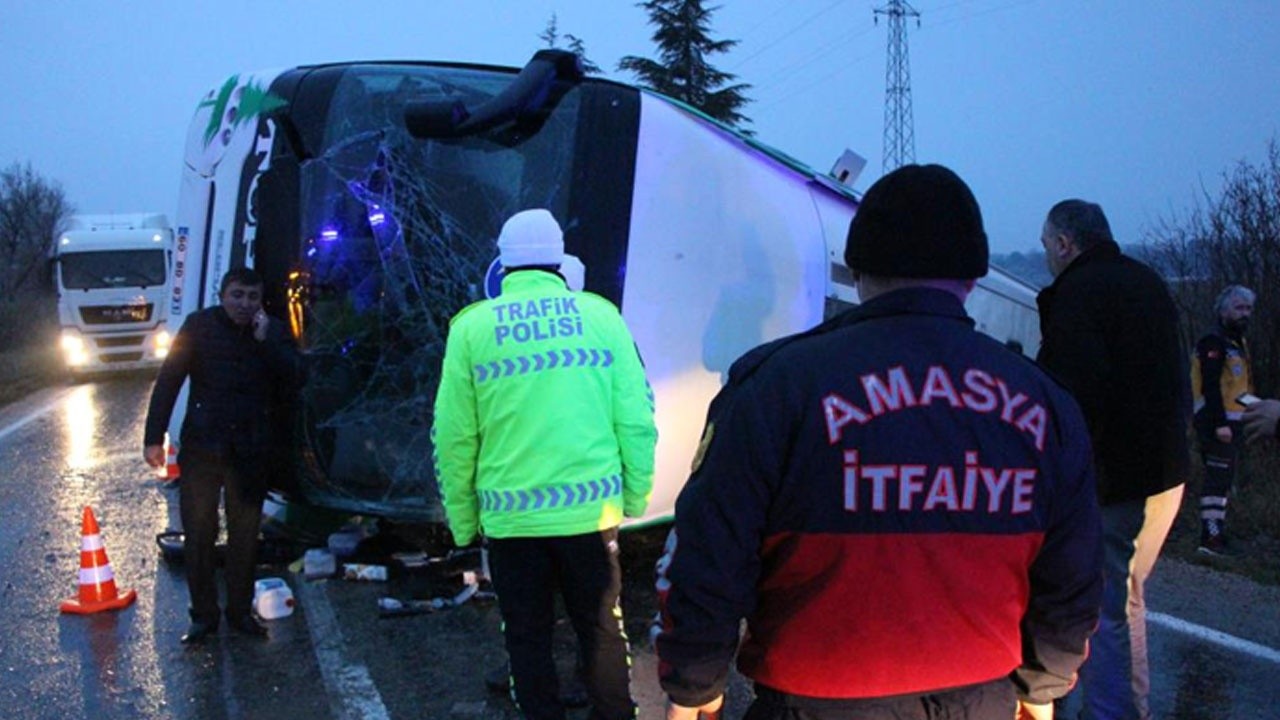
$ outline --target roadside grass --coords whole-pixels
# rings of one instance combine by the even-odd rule
[[[48,336],[44,341],[31,343],[24,347],[0,351],[0,406],[6,405],[42,388],[67,382],[70,376],[64,365],[56,340],[56,334],[45,332]]]
[[[1164,555],[1188,562],[1232,572],[1269,585],[1280,585],[1280,444],[1274,440],[1246,448],[1238,471],[1227,514],[1227,536],[1239,552],[1238,557],[1219,557],[1202,554],[1197,551],[1200,537],[1199,497],[1203,479],[1202,463],[1197,448],[1192,459],[1193,469],[1179,513],[1164,550]]]

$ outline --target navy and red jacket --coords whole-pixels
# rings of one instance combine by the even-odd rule
[[[1028,360],[975,331],[958,298],[946,291],[915,287],[882,295],[810,331],[756,348],[735,363],[726,386],[712,403],[694,471],[677,501],[674,525],[657,573],[660,611],[654,633],[662,687],[678,705],[699,706],[723,691],[735,649],[742,674],[778,692],[807,697],[850,700],[932,692],[1009,678],[1025,701],[1044,702],[1067,693],[1098,617],[1101,594],[1100,522],[1088,432],[1078,406],[1066,391]],[[748,624],[739,650],[740,620]]]

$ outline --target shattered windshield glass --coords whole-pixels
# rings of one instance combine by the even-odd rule
[[[304,489],[334,505],[417,519],[443,520],[431,462],[432,407],[450,318],[461,308],[484,297],[486,272],[497,256],[496,237],[505,218],[522,209],[541,206],[563,217],[573,168],[579,90],[571,90],[536,127],[499,127],[476,136],[418,141],[406,132],[402,115],[407,101],[460,101],[472,109],[498,94],[513,75],[476,69],[369,65],[350,68],[338,83],[328,113],[323,148],[301,166],[302,294],[302,342],[312,365],[302,404]]]
[[[60,255],[59,260],[63,288],[70,290],[89,290],[94,289],[152,287],[165,283],[166,259],[163,249],[149,250],[128,250],[70,253]]]

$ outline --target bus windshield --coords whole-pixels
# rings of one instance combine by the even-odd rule
[[[538,123],[498,127],[473,136],[420,141],[409,134],[402,119],[406,102],[418,100],[460,101],[471,108],[493,98],[511,81],[511,74],[472,68],[395,65],[356,65],[346,69],[334,87],[324,122],[322,147],[300,165],[301,266],[305,277],[300,336],[310,358],[310,378],[302,397],[303,473],[307,491],[351,508],[442,519],[431,461],[432,406],[450,318],[461,308],[485,296],[486,272],[497,256],[496,237],[505,218],[522,209],[542,206],[563,219],[574,178],[582,86],[571,88]]]

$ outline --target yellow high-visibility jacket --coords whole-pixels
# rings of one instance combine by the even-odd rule
[[[1236,400],[1241,394],[1253,392],[1248,351],[1244,338],[1234,339],[1224,334],[1220,330],[1203,336],[1197,343],[1191,362],[1191,379],[1197,427],[1211,434],[1214,429],[1240,419],[1245,407]]]
[[[569,291],[561,277],[541,270],[519,270],[503,278],[501,296],[465,307],[451,321],[440,383],[435,402],[433,432],[435,465],[445,513],[456,544],[469,544],[479,532],[494,538],[574,535],[615,527],[626,517],[641,516],[651,494],[657,433],[654,421],[654,400],[635,343],[615,305],[591,293]]]

